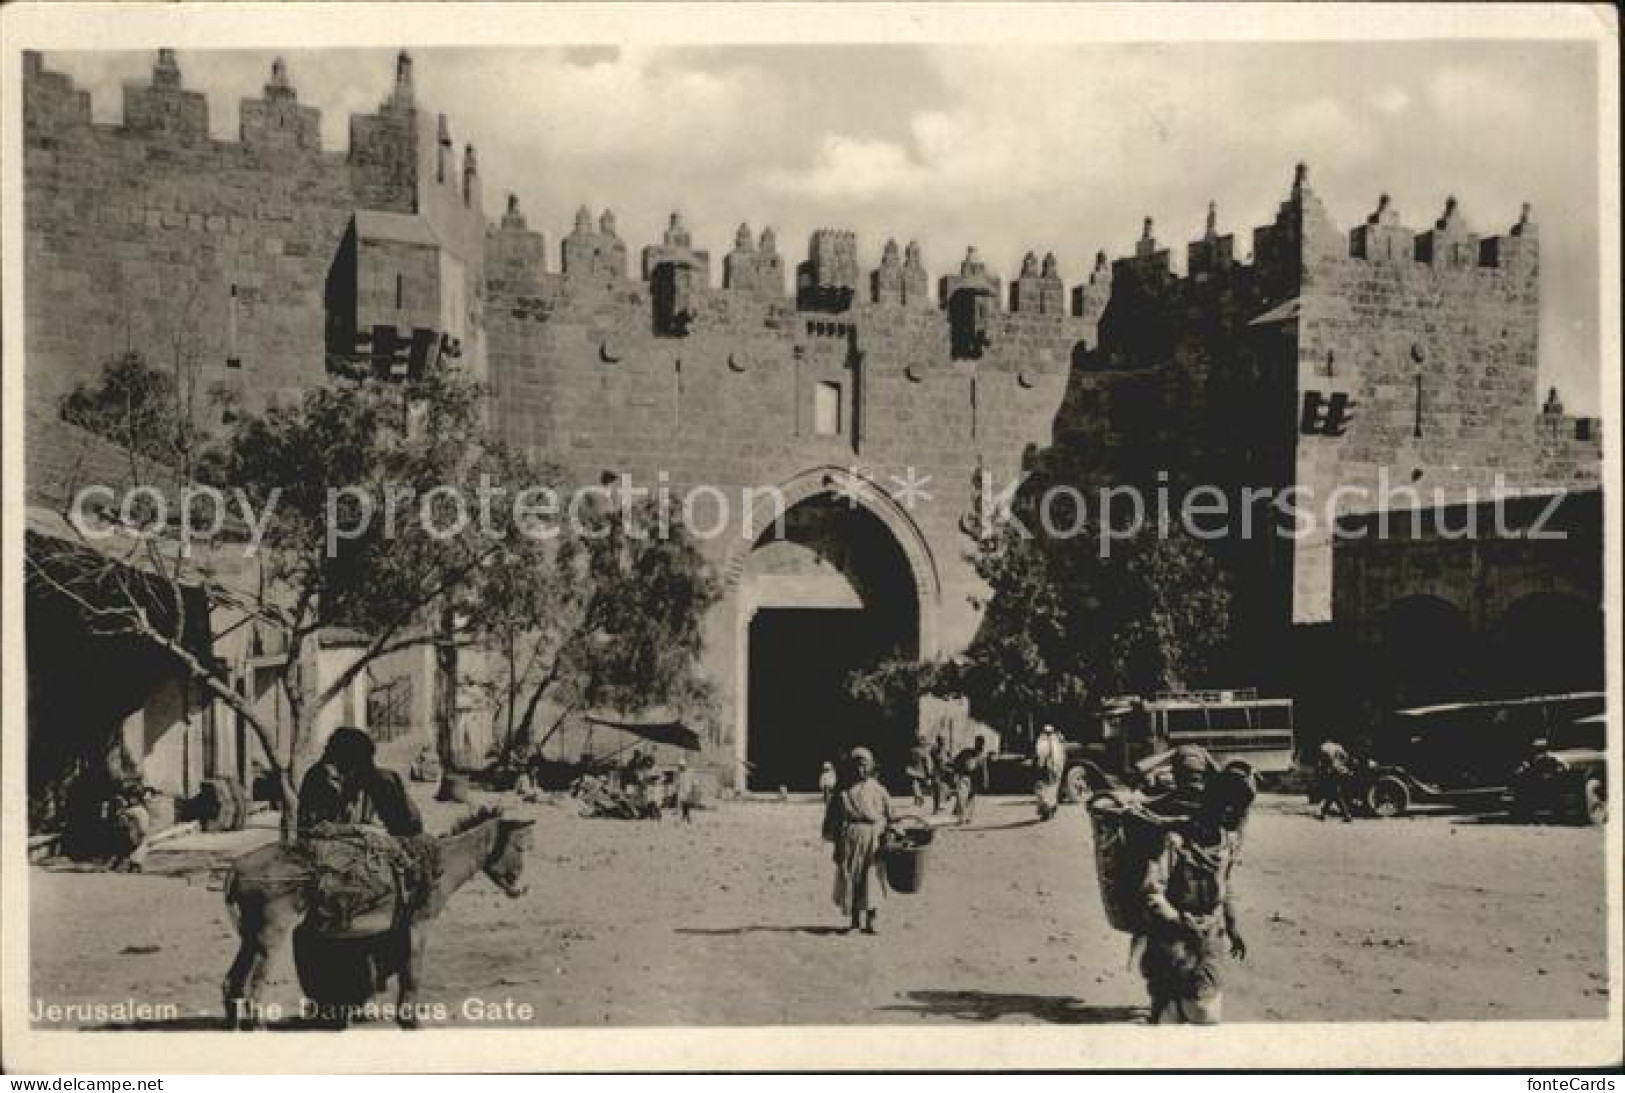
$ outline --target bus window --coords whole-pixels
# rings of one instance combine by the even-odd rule
[[[1105,717],[1103,729],[1105,738],[1129,741],[1142,742],[1149,738],[1151,727],[1151,720],[1155,714],[1142,708],[1130,708],[1113,712]]]
[[[1163,711],[1166,721],[1167,736],[1170,740],[1181,736],[1194,734],[1198,735],[1205,734],[1208,730],[1208,710],[1203,708],[1187,708],[1170,709]]]
[[[1212,706],[1207,710],[1210,728],[1217,732],[1250,732],[1253,727],[1250,707],[1245,706]]]

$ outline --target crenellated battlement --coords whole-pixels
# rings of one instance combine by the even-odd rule
[[[274,61],[261,97],[240,100],[238,142],[212,140],[206,96],[187,86],[175,50],[159,49],[149,81],[124,85],[122,121],[110,124],[93,122],[91,97],[66,75],[48,70],[39,52],[24,55],[25,116],[30,140],[36,144],[71,138],[73,131],[86,130],[177,147],[222,150],[236,146],[261,158],[342,157],[349,163],[358,206],[389,211],[412,211],[423,199],[416,188],[437,188],[470,210],[481,206],[477,152],[472,143],[457,151],[448,117],[424,111],[417,101],[411,56],[403,52],[397,57],[393,84],[375,112],[351,116],[349,149],[341,153],[321,146],[321,109],[300,102],[294,79],[281,59]],[[1148,216],[1132,252],[1110,263],[1111,279],[1118,282],[1206,283],[1236,276],[1289,284],[1317,262],[1345,259],[1424,266],[1443,275],[1529,275],[1538,269],[1538,232],[1526,204],[1517,222],[1503,235],[1480,236],[1472,230],[1453,196],[1429,231],[1406,227],[1386,194],[1366,221],[1345,232],[1333,224],[1309,182],[1307,166],[1300,164],[1274,222],[1254,228],[1252,254],[1248,260],[1236,254],[1235,235],[1219,233],[1216,208],[1209,205],[1204,233],[1185,246],[1184,272],[1174,271],[1171,250],[1158,242]],[[803,310],[839,311],[858,301],[910,307],[926,306],[925,275],[917,244],[911,243],[912,263],[888,245],[877,267],[860,270],[855,234],[828,227],[814,232],[790,290]],[[1035,251],[1010,280],[1007,300],[1002,278],[985,268],[939,278],[936,305],[946,310],[950,291],[997,285],[995,309],[1053,315],[1069,297],[1052,250],[1040,264]],[[565,275],[610,280],[627,277],[628,246],[615,232],[613,214],[606,211],[595,228],[588,214],[560,244]],[[784,266],[769,228],[758,242],[746,230],[723,259],[722,286],[766,299],[784,296]],[[673,262],[690,271],[700,287],[711,284],[710,253],[696,247],[679,222],[660,240],[642,248],[642,278],[648,281],[660,266]],[[1088,289],[1105,281],[1099,265],[1070,292],[1071,314],[1086,318],[1094,296]],[[499,222],[489,234],[526,230]]]
[[[295,74],[281,58],[272,61],[260,96],[240,100],[236,141],[212,136],[208,99],[186,82],[182,56],[167,48],[156,51],[150,76],[124,85],[119,120],[95,121],[91,96],[35,52],[26,55],[23,72],[25,227],[32,244],[50,252],[43,277],[30,276],[26,308],[34,359],[50,362],[34,391],[47,398],[96,370],[117,345],[175,339],[178,325],[190,329],[205,384],[222,384],[254,403],[283,397],[318,381],[332,355],[390,354],[398,344],[454,346],[474,371],[482,370],[486,224],[476,149],[455,141],[450,121],[419,103],[409,54],[396,57],[393,83],[374,113],[351,115],[347,151],[323,148],[321,111],[300,101]]]
[[[1143,283],[1161,283],[1172,291],[1185,284],[1202,284],[1227,278],[1252,279],[1285,295],[1296,282],[1329,264],[1356,260],[1375,266],[1390,265],[1446,275],[1476,274],[1488,280],[1504,276],[1526,278],[1538,272],[1538,231],[1527,202],[1506,235],[1480,236],[1470,229],[1456,199],[1450,196],[1431,230],[1419,233],[1403,225],[1388,194],[1380,195],[1376,209],[1363,223],[1346,232],[1336,226],[1310,185],[1307,166],[1297,165],[1291,190],[1272,223],[1254,228],[1251,258],[1237,256],[1234,235],[1219,232],[1217,206],[1210,201],[1203,236],[1187,244],[1184,273],[1173,270],[1170,250],[1157,241],[1151,216],[1145,219],[1133,253],[1111,262],[1115,278]]]
[[[188,87],[175,50],[160,48],[147,82],[127,82],[122,89],[122,118],[109,124],[93,120],[93,98],[67,75],[47,69],[42,53],[26,51],[23,78],[26,140],[32,147],[46,149],[77,140],[141,141],[160,155],[176,153],[218,157],[221,170],[257,166],[272,172],[300,163],[309,171],[347,165],[357,206],[385,211],[418,212],[427,204],[440,203],[482,215],[477,152],[471,143],[457,153],[446,115],[431,115],[417,103],[409,54],[398,55],[393,86],[375,113],[351,115],[349,148],[339,151],[322,146],[321,109],[300,103],[295,82],[282,58],[274,60],[261,97],[240,99],[237,141],[212,138],[208,102],[204,93]]]
[[[1454,197],[1425,232],[1407,226],[1386,194],[1363,222],[1346,231],[1334,223],[1300,163],[1272,221],[1253,228],[1247,255],[1210,201],[1200,232],[1181,246],[1164,244],[1148,215],[1130,252],[1113,259],[1104,251],[1069,285],[1063,250],[1033,247],[1013,269],[997,270],[971,245],[954,269],[932,276],[919,240],[885,239],[873,264],[864,263],[857,233],[833,226],[811,232],[801,261],[782,254],[773,227],[740,224],[725,252],[697,239],[677,210],[660,238],[639,246],[621,237],[613,210],[582,207],[558,241],[558,273],[549,272],[548,244],[510,195],[500,217],[485,219],[477,149],[457,139],[452,121],[420,103],[410,54],[396,56],[392,80],[374,112],[350,116],[348,150],[323,148],[320,109],[300,101],[294,73],[279,59],[272,64],[259,97],[241,100],[237,142],[211,139],[207,99],[188,85],[177,53],[159,49],[150,78],[125,86],[121,122],[95,123],[89,95],[33,52],[25,57],[24,83],[30,183],[71,188],[89,177],[98,197],[63,198],[60,218],[86,206],[130,236],[118,245],[140,255],[166,230],[196,231],[207,254],[215,232],[226,239],[221,265],[238,334],[251,329],[258,272],[233,273],[230,267],[277,266],[296,281],[322,276],[329,310],[338,266],[363,285],[356,337],[370,324],[420,324],[439,309],[466,310],[467,337],[476,339],[486,296],[500,314],[519,310],[530,316],[615,314],[659,337],[681,338],[700,330],[772,337],[808,322],[868,332],[905,330],[945,349],[950,359],[1012,363],[1029,345],[1071,342],[1070,359],[1087,371],[1153,368],[1179,354],[1180,340],[1215,327],[1235,333],[1291,313],[1303,370],[1374,369],[1332,343],[1380,314],[1444,309],[1466,318],[1493,311],[1516,374],[1532,383],[1538,307],[1538,230],[1528,206],[1503,235],[1479,235]],[[466,290],[446,297],[455,275],[426,256],[437,247],[467,272]],[[108,140],[140,142],[149,168],[137,178],[129,152],[104,147]],[[321,212],[309,239],[293,238],[294,208]]]
[[[1147,216],[1132,252],[1113,261],[1102,250],[1085,277],[1068,289],[1055,251],[1029,251],[1008,281],[988,265],[972,245],[956,271],[937,277],[933,294],[918,242],[885,241],[877,265],[862,270],[856,233],[822,227],[810,234],[805,259],[795,265],[794,285],[786,286],[784,265],[771,226],[755,238],[749,224],[742,222],[722,263],[721,290],[763,301],[791,300],[798,311],[838,313],[863,305],[952,311],[954,298],[986,315],[1058,316],[1098,321],[1116,292],[1175,296],[1241,285],[1261,299],[1284,300],[1333,265],[1392,266],[1419,276],[1478,276],[1489,290],[1509,276],[1522,281],[1538,271],[1538,231],[1527,206],[1505,236],[1479,236],[1471,230],[1453,197],[1431,230],[1420,234],[1404,226],[1386,194],[1365,222],[1345,232],[1334,224],[1309,184],[1307,167],[1300,164],[1275,220],[1252,230],[1252,254],[1238,255],[1235,234],[1221,231],[1217,206],[1209,202],[1202,234],[1185,245],[1183,271],[1175,269],[1172,249],[1157,239],[1154,220]],[[606,211],[594,228],[591,212],[584,207],[561,247],[564,275],[611,284],[627,277],[627,244],[615,233],[613,213]],[[686,291],[708,291],[713,285],[709,250],[698,248],[677,212],[663,239],[642,248],[641,280],[652,283],[663,265],[682,270]],[[506,220],[492,229],[492,239],[529,228]],[[532,280],[548,272],[543,263],[528,270]]]
[[[344,153],[322,148],[319,109],[300,104],[295,86],[282,59],[274,61],[261,98],[245,98],[239,101],[239,138],[237,142],[217,140],[210,136],[208,103],[204,93],[188,88],[174,49],[158,49],[151,76],[146,83],[126,82],[122,90],[122,117],[110,123],[94,122],[91,92],[78,87],[69,75],[47,69],[42,53],[26,50],[24,69],[25,122],[30,141],[49,142],[72,138],[76,131],[146,140],[159,144],[221,149],[283,150],[338,157]]]

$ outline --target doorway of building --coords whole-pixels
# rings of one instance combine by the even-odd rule
[[[753,608],[741,639],[746,643],[746,785],[754,791],[815,790],[821,766],[860,744],[875,751],[884,778],[894,783],[900,778],[917,724],[917,705],[905,702],[887,710],[852,698],[849,684],[853,673],[892,657],[915,657],[919,646],[918,591],[907,556],[887,525],[865,507],[822,493],[790,508],[780,528],[764,532],[747,559],[742,581]]]
[[[888,724],[880,710],[851,698],[847,685],[851,674],[876,662],[885,653],[864,610],[789,608],[759,610],[750,627],[750,659],[751,785],[756,789],[814,790],[822,762],[835,762],[851,748],[861,744],[890,754],[895,751],[892,739],[903,727]]]

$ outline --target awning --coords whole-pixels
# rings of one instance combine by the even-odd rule
[[[1548,706],[1564,709],[1575,708],[1586,714],[1593,713],[1592,707],[1599,711],[1603,709],[1606,694],[1599,691],[1588,691],[1538,695],[1501,699],[1456,702],[1395,710],[1395,716],[1416,719],[1457,713],[1492,712],[1499,710]]]
[[[696,732],[675,720],[630,720],[603,714],[587,713],[584,718],[589,724],[616,729],[655,743],[669,745],[696,752],[701,750],[701,743]]]
[[[126,559],[105,556],[82,544],[47,536],[30,529],[24,535],[30,571],[24,583],[28,598],[28,626],[70,627],[143,644],[145,638],[121,627],[116,618],[98,630],[97,608],[144,612],[151,626],[163,635],[176,637],[179,645],[205,664],[218,669],[208,593],[195,583],[167,580]],[[161,655],[158,644],[149,646],[154,655]]]

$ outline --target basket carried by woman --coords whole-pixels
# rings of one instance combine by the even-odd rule
[[[888,887],[897,893],[917,893],[923,883],[927,850],[934,837],[934,832],[929,823],[916,816],[904,816],[895,821],[883,836],[879,854]]]

